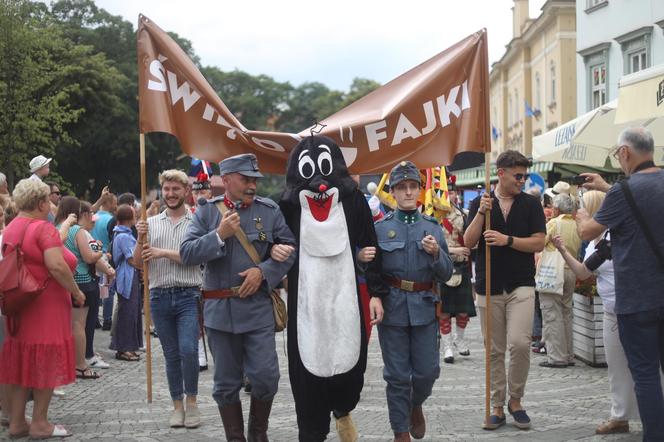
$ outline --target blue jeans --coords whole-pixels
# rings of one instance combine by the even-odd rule
[[[643,441],[664,441],[664,395],[660,381],[660,370],[664,370],[664,306],[655,309],[631,314],[617,314],[620,340],[624,349],[630,371],[634,380],[635,390],[639,411],[643,425]]]
[[[166,373],[172,400],[182,400],[184,393],[188,396],[196,396],[198,392],[199,364],[198,360],[199,314],[198,304],[200,296],[200,290],[196,287],[173,287],[169,288],[158,288],[150,290],[150,303],[154,324],[160,340],[166,363]]]

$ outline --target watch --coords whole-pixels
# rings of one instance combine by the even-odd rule
[[[512,246],[514,241],[514,237],[512,236],[508,236],[507,242],[506,246],[509,247],[511,247]]]

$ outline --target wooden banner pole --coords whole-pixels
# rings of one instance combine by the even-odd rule
[[[151,336],[150,332],[151,322],[151,314],[149,298],[149,284],[148,265],[143,265],[143,282],[144,286],[143,295],[143,302],[145,329],[146,367],[147,383],[146,387],[147,395],[147,402],[152,404],[152,368],[151,345]],[[140,168],[141,190],[141,220],[147,221],[147,212],[146,208],[147,200],[146,162],[145,147],[145,137],[142,132],[140,135]],[[142,240],[147,241],[147,237]]]
[[[486,304],[485,311],[485,380],[486,387],[485,390],[485,423],[489,423],[489,418],[491,414],[491,351],[492,347],[491,312],[491,270],[490,247],[485,241],[485,300]],[[490,195],[491,159],[491,152],[485,152],[485,192]],[[491,230],[491,225],[490,219],[491,215],[491,209],[485,210],[485,230]]]

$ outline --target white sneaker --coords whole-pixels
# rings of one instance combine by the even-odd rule
[[[90,359],[86,359],[87,364],[92,368],[105,369],[107,369],[111,366],[100,357],[96,355]]]
[[[465,339],[458,337],[455,340],[454,345],[460,355],[464,356],[468,356],[470,355],[470,351],[468,345],[465,340]]]

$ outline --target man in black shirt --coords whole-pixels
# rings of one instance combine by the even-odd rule
[[[464,235],[465,245],[471,248],[478,244],[476,259],[476,289],[483,334],[485,334],[486,299],[485,244],[491,246],[491,396],[493,412],[483,427],[491,431],[505,424],[504,408],[506,397],[506,383],[509,390],[508,410],[514,419],[515,426],[522,429],[530,429],[530,420],[521,404],[530,365],[530,349],[534,304],[535,272],[534,253],[542,251],[545,243],[546,224],[542,207],[538,199],[521,191],[528,175],[529,160],[519,152],[509,150],[502,153],[496,161],[498,181],[495,191],[477,198],[471,202],[468,226]],[[491,230],[484,231],[484,212],[491,208]],[[510,350],[510,364],[507,382],[505,368],[505,353],[508,346]]]

